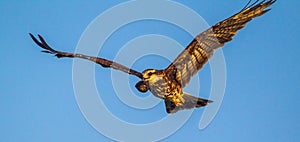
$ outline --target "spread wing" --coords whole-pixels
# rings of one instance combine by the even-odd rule
[[[259,0],[250,5],[251,0],[250,0],[248,4],[239,12],[229,18],[218,23],[207,30],[195,37],[193,40],[177,58],[168,66],[165,70],[167,74],[170,78],[176,80],[184,88],[189,82],[191,77],[197,73],[209,59],[213,54],[216,49],[223,46],[227,42],[231,41],[233,36],[237,33],[237,31],[244,27],[246,23],[250,21],[254,18],[264,14],[271,9],[265,9],[273,4],[276,0],[263,1],[258,3]]]
[[[81,54],[77,54],[69,53],[65,52],[57,51],[51,48],[39,34],[38,36],[40,40],[39,42],[31,33],[30,36],[37,45],[46,50],[42,51],[43,52],[53,54],[59,58],[65,57],[72,58],[80,58],[92,61],[100,65],[105,68],[111,68],[122,71],[126,73],[134,75],[142,79],[142,75],[141,73],[134,70],[130,69],[127,67],[115,62],[101,58],[96,57],[88,56]]]

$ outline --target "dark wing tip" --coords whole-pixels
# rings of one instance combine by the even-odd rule
[[[39,46],[43,48],[44,48],[44,45],[36,39],[33,35],[34,34],[29,33],[30,36],[35,43]]]
[[[42,50],[44,51],[40,51],[44,53],[48,53],[52,54],[53,53],[47,50]]]
[[[32,37],[34,37],[33,34],[29,33],[28,34]]]
[[[261,0],[256,0],[255,2],[251,3],[252,0],[249,0],[248,2],[241,11],[242,11],[248,8],[252,8],[258,6],[265,5],[269,6],[276,2],[278,0],[271,0],[267,1],[265,0],[259,1]]]
[[[42,36],[38,34],[39,41],[37,38],[35,38],[33,34],[29,33],[30,36],[35,43],[42,48],[46,50],[42,51],[42,52],[54,54],[59,52],[55,50],[50,47],[46,42]],[[47,51],[49,52],[46,52]]]
[[[267,9],[262,12],[265,13],[271,10],[271,8]]]

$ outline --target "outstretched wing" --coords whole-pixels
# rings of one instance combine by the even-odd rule
[[[273,4],[277,0],[270,0],[266,2],[264,1],[258,3],[259,0],[250,5],[251,0],[249,2],[241,11],[227,19],[220,22],[210,28],[197,36],[195,38],[185,49],[165,70],[167,74],[170,78],[176,80],[184,88],[189,82],[191,77],[196,74],[209,59],[213,54],[215,49],[221,47],[227,42],[231,41],[233,36],[237,33],[237,31],[244,27],[246,23],[250,21],[254,18],[264,14],[271,9],[265,9]]]
[[[142,79],[142,75],[141,73],[134,70],[130,69],[127,67],[115,62],[101,58],[96,57],[88,56],[81,54],[77,54],[69,53],[65,52],[57,51],[51,48],[39,34],[38,36],[40,40],[39,42],[31,33],[30,36],[37,45],[46,50],[42,51],[43,52],[53,54],[59,58],[65,57],[74,58],[80,58],[89,60],[101,65],[102,67],[107,68],[111,68],[122,71],[126,73],[134,75]]]

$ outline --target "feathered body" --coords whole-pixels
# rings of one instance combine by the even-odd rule
[[[149,89],[153,95],[164,100],[166,105],[166,111],[169,113],[174,113],[178,111],[178,110],[187,109],[191,109],[191,108],[204,106],[208,103],[213,102],[208,100],[195,97],[183,92],[180,83],[175,81],[166,74],[165,70],[146,69],[148,70],[143,71],[143,80],[147,86],[149,86],[148,90]]]

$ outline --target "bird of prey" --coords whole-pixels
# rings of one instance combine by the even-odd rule
[[[196,97],[186,93],[182,90],[189,82],[192,76],[194,76],[213,55],[215,50],[223,46],[227,42],[231,41],[234,35],[250,21],[254,18],[262,15],[269,11],[268,7],[273,4],[276,0],[260,1],[258,0],[252,3],[250,0],[244,8],[234,15],[218,23],[196,36],[192,41],[179,55],[168,67],[162,70],[150,69],[146,69],[141,73],[115,62],[106,59],[79,54],[68,53],[55,50],[48,45],[42,36],[38,35],[39,39],[36,39],[31,33],[30,35],[34,42],[39,46],[44,49],[42,52],[53,54],[60,59],[66,57],[71,58],[79,58],[89,60],[101,65],[103,68],[111,68],[122,71],[129,74],[137,76],[141,79],[134,87],[141,92],[147,92],[148,90],[155,96],[164,100],[167,113],[175,113],[179,110],[197,108],[204,106],[213,101],[210,100]]]

